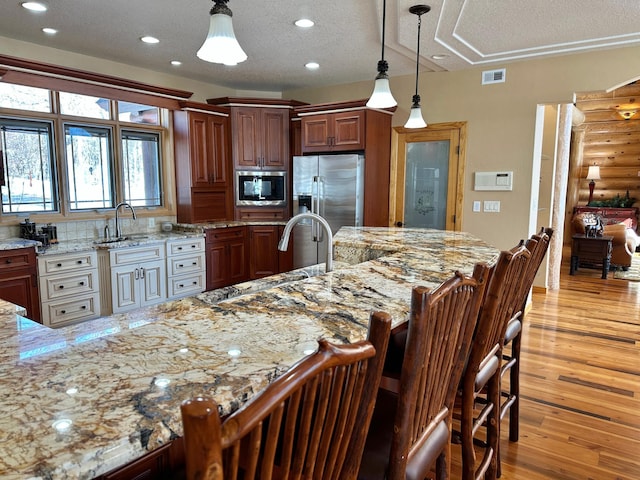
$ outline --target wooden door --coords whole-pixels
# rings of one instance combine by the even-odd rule
[[[390,197],[390,226],[403,226],[405,222],[405,211],[407,194],[405,188],[407,177],[407,154],[408,146],[412,143],[419,143],[440,142],[448,145],[448,176],[446,181],[440,180],[440,185],[446,185],[444,224],[443,228],[447,230],[460,230],[462,222],[464,172],[465,165],[464,148],[466,140],[466,122],[461,122],[430,125],[423,129],[414,130],[401,127],[395,127],[392,136],[392,155]],[[430,207],[428,204],[424,210],[428,211]],[[425,203],[421,197],[420,204]]]
[[[289,158],[289,113],[287,109],[264,108],[262,112],[262,138],[260,139],[261,151],[260,165],[263,169],[283,170],[286,168]]]
[[[262,137],[260,130],[260,108],[248,107],[234,107],[232,114],[233,148],[233,152],[234,164],[236,168],[243,168],[254,169],[259,168],[261,155],[260,144]]]
[[[262,226],[249,226],[250,246],[250,279],[255,279],[271,275],[278,273],[278,251],[277,247],[278,243],[278,226],[273,226],[264,225]]]
[[[365,131],[364,127],[365,121],[365,111],[353,111],[333,114],[332,151],[344,151],[363,150],[365,147]]]
[[[208,136],[210,145],[209,149],[208,162],[209,177],[212,184],[232,188],[229,168],[230,164],[228,141],[229,129],[227,117],[209,115],[208,124]]]
[[[189,129],[190,155],[192,171],[192,186],[197,187],[205,187],[209,186],[211,178],[210,167],[210,143],[208,129],[208,115],[200,113],[192,112],[189,115]]]

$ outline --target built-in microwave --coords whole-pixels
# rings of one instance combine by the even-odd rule
[[[269,206],[282,206],[286,205],[286,172],[280,171],[236,171],[236,206],[256,205]]]

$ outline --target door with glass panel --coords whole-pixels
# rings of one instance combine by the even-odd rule
[[[390,225],[401,226],[409,228],[428,228],[452,230],[459,230],[461,225],[462,197],[464,174],[463,142],[465,123],[434,124],[424,129],[410,130],[399,126],[394,129],[394,148],[392,162],[393,180],[391,187],[391,211]]]

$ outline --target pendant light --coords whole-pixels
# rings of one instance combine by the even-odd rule
[[[213,0],[215,3],[210,12],[210,25],[208,34],[206,40],[196,54],[199,58],[207,62],[218,63],[226,65],[235,65],[246,60],[247,56],[239,44],[234,34],[232,22],[232,12],[226,5],[229,0]]]
[[[386,16],[386,0],[383,0],[382,40],[382,48],[381,59],[378,63],[377,67],[378,73],[375,80],[374,90],[366,105],[368,108],[389,108],[398,105],[390,90],[389,82],[387,73],[388,69],[388,64],[384,59],[385,36]]]
[[[427,127],[427,125],[423,118],[420,103],[420,96],[418,93],[419,73],[420,43],[421,21],[421,16],[430,11],[431,7],[427,5],[415,5],[409,8],[409,12],[418,16],[417,54],[416,57],[416,72],[415,93],[412,100],[412,106],[410,111],[410,115],[404,127],[410,129],[423,128]]]

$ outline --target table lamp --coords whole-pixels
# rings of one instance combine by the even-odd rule
[[[593,199],[593,195],[595,184],[595,180],[600,180],[600,173],[599,166],[593,165],[594,166],[589,166],[587,175],[587,179],[590,179],[589,186],[589,197],[588,201],[587,206],[590,205]]]

